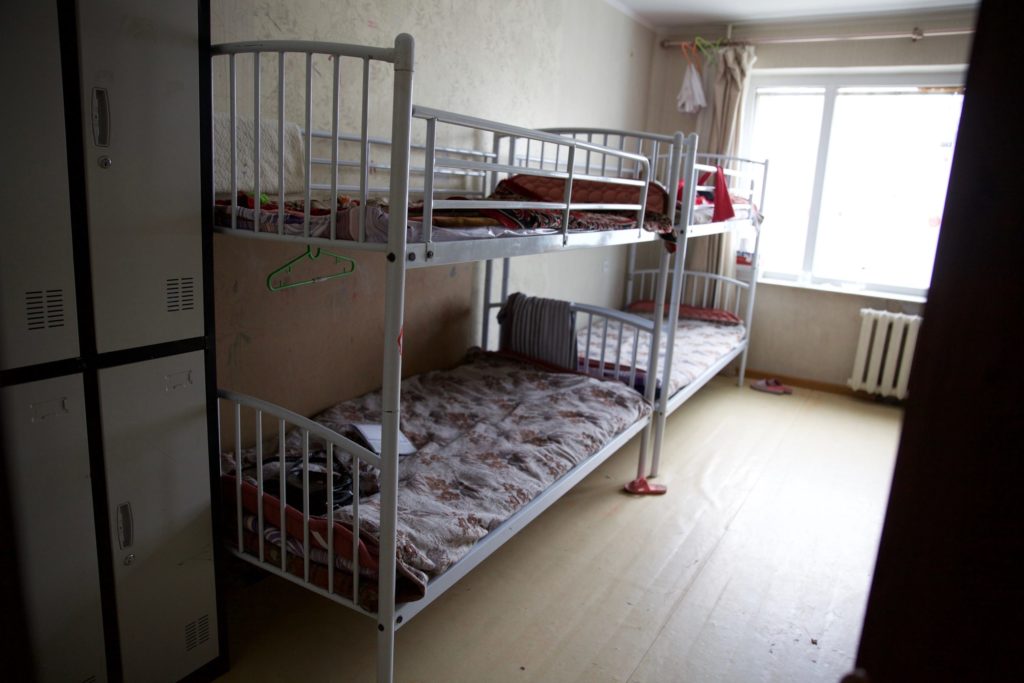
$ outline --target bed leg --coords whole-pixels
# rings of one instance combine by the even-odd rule
[[[378,626],[377,657],[377,683],[393,683],[395,631],[394,626],[385,624],[382,619]]]
[[[641,433],[640,451],[637,474],[636,478],[625,485],[625,490],[631,494],[642,495],[660,495],[667,492],[666,486],[649,483],[644,474],[646,467],[646,455],[651,429],[651,423],[649,423]]]
[[[738,377],[738,385],[741,389],[744,385],[747,360],[747,356],[749,349],[749,344],[748,344],[741,355]]]
[[[653,478],[657,477],[660,463],[660,458],[666,419],[665,413],[659,408],[654,415],[654,441],[653,452],[649,477]]]

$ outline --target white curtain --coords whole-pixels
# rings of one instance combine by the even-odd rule
[[[742,128],[743,97],[756,56],[753,45],[735,45],[718,48],[704,63],[704,90],[709,104],[699,114],[697,125],[699,140],[699,151],[729,155],[738,153],[740,132]],[[725,234],[693,239],[688,248],[687,269],[719,273],[731,277],[735,275],[735,256],[731,232]]]

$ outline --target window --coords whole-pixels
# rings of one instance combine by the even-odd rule
[[[761,276],[811,285],[835,285],[846,289],[923,296],[929,285],[961,107],[963,72],[843,73],[782,73],[761,71],[753,74],[746,120],[746,152],[754,157],[770,159],[764,211],[767,217],[761,245]]]

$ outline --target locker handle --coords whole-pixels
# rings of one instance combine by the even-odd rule
[[[110,141],[110,109],[109,96],[106,88],[92,88],[92,117],[94,144],[99,147],[109,147]]]
[[[133,544],[134,529],[132,511],[130,502],[126,502],[118,505],[117,510],[117,527],[119,546],[122,550],[129,547]]]

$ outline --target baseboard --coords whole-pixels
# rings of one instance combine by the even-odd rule
[[[747,369],[746,374],[747,378],[754,379],[775,378],[787,385],[846,396],[859,398],[872,399],[870,395],[854,391],[848,386],[772,373],[751,369]]]

